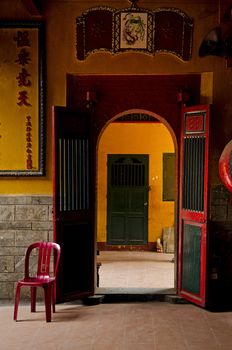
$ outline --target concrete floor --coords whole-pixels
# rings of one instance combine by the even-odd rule
[[[138,293],[139,291],[142,293],[169,293],[174,291],[174,269],[175,267],[173,262],[174,254],[159,253],[153,252],[123,251],[101,251],[97,257],[97,261],[101,262],[101,266],[99,270],[99,286],[98,293]]]
[[[79,301],[70,303],[58,304],[51,323],[46,323],[45,318],[44,304],[39,302],[36,313],[31,313],[29,304],[19,303],[18,322],[13,321],[13,304],[0,304],[0,350],[133,350],[232,350],[232,312],[220,313],[213,313],[190,304],[176,304],[151,300],[142,302],[106,303],[90,306],[84,305]],[[161,254],[155,257],[154,253],[146,254],[146,265],[141,253],[121,254],[121,260],[117,260],[118,255],[114,253],[109,254],[108,252],[99,255],[102,260],[101,282],[106,288],[135,289],[140,289],[145,286],[151,289],[169,288],[174,284],[174,265],[171,261],[172,256],[165,256]],[[155,262],[156,267],[152,266],[155,258]],[[159,274],[155,275],[156,270]]]
[[[57,309],[50,324],[45,322],[44,305],[39,305],[37,313],[30,313],[30,305],[19,305],[19,322],[13,321],[13,305],[0,305],[0,350],[7,350],[126,350],[232,350],[232,313],[212,313],[190,304],[172,304],[155,301],[156,302],[103,304],[92,306],[85,306],[79,303],[69,303],[57,305]]]

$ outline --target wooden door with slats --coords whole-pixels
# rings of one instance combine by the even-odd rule
[[[93,171],[93,156],[91,132],[91,123],[89,114],[69,110],[63,107],[53,107],[53,183],[54,237],[56,242],[60,244],[61,248],[61,256],[57,279],[57,301],[61,302],[83,298],[94,294],[95,254],[94,211],[95,196],[94,185],[95,177]]]
[[[179,264],[178,283],[180,295],[192,302],[201,306],[205,306],[206,300],[206,278],[207,238],[207,220],[208,192],[208,168],[209,146],[209,121],[210,115],[209,110],[209,106],[195,106],[193,107],[183,108],[182,121],[180,172],[180,188],[179,233]]]
[[[107,203],[107,243],[119,245],[127,245],[146,244],[148,240],[148,169],[149,155],[131,155],[123,154],[121,155],[108,155],[108,180]]]

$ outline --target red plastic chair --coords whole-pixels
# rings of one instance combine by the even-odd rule
[[[35,242],[28,247],[26,252],[25,261],[25,271],[24,278],[18,281],[16,287],[15,297],[14,314],[14,320],[17,321],[18,308],[20,297],[20,293],[21,287],[25,286],[30,287],[31,291],[31,312],[36,312],[36,288],[41,286],[44,290],[44,294],[46,315],[46,321],[51,323],[51,305],[53,308],[53,312],[55,312],[56,294],[56,275],[59,261],[60,257],[60,247],[57,243],[51,242]],[[38,249],[38,261],[37,272],[35,276],[30,276],[30,270],[29,265],[31,253],[33,249]],[[53,252],[55,257],[54,262],[54,270],[52,274],[50,274],[51,258]]]

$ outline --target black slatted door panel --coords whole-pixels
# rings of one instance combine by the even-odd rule
[[[71,111],[65,108],[59,107],[53,107],[53,186],[54,228],[54,237],[57,243],[61,244],[61,256],[59,270],[57,278],[57,301],[61,302],[83,298],[94,294],[95,264],[95,217],[94,213],[95,203],[95,179],[93,155],[94,149],[91,137],[91,118],[88,112],[82,112]]]
[[[131,187],[144,186],[144,182],[145,168],[144,164],[112,164],[111,173],[111,186],[120,186]]]
[[[205,137],[189,137],[184,139],[184,163],[183,165],[185,170],[183,176],[183,196],[182,209],[202,212],[204,207],[204,175],[205,177],[204,169],[205,147]]]
[[[59,207],[60,211],[85,210],[89,209],[89,200],[90,202],[89,193],[89,188],[90,186],[89,181],[90,177],[89,170],[90,163],[89,152],[89,139],[59,139],[59,157],[61,165],[59,169],[59,187],[60,191],[59,196]]]

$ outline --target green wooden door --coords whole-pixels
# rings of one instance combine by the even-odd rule
[[[146,244],[148,235],[148,169],[149,155],[108,155],[108,180],[107,203],[107,243],[117,245]]]

